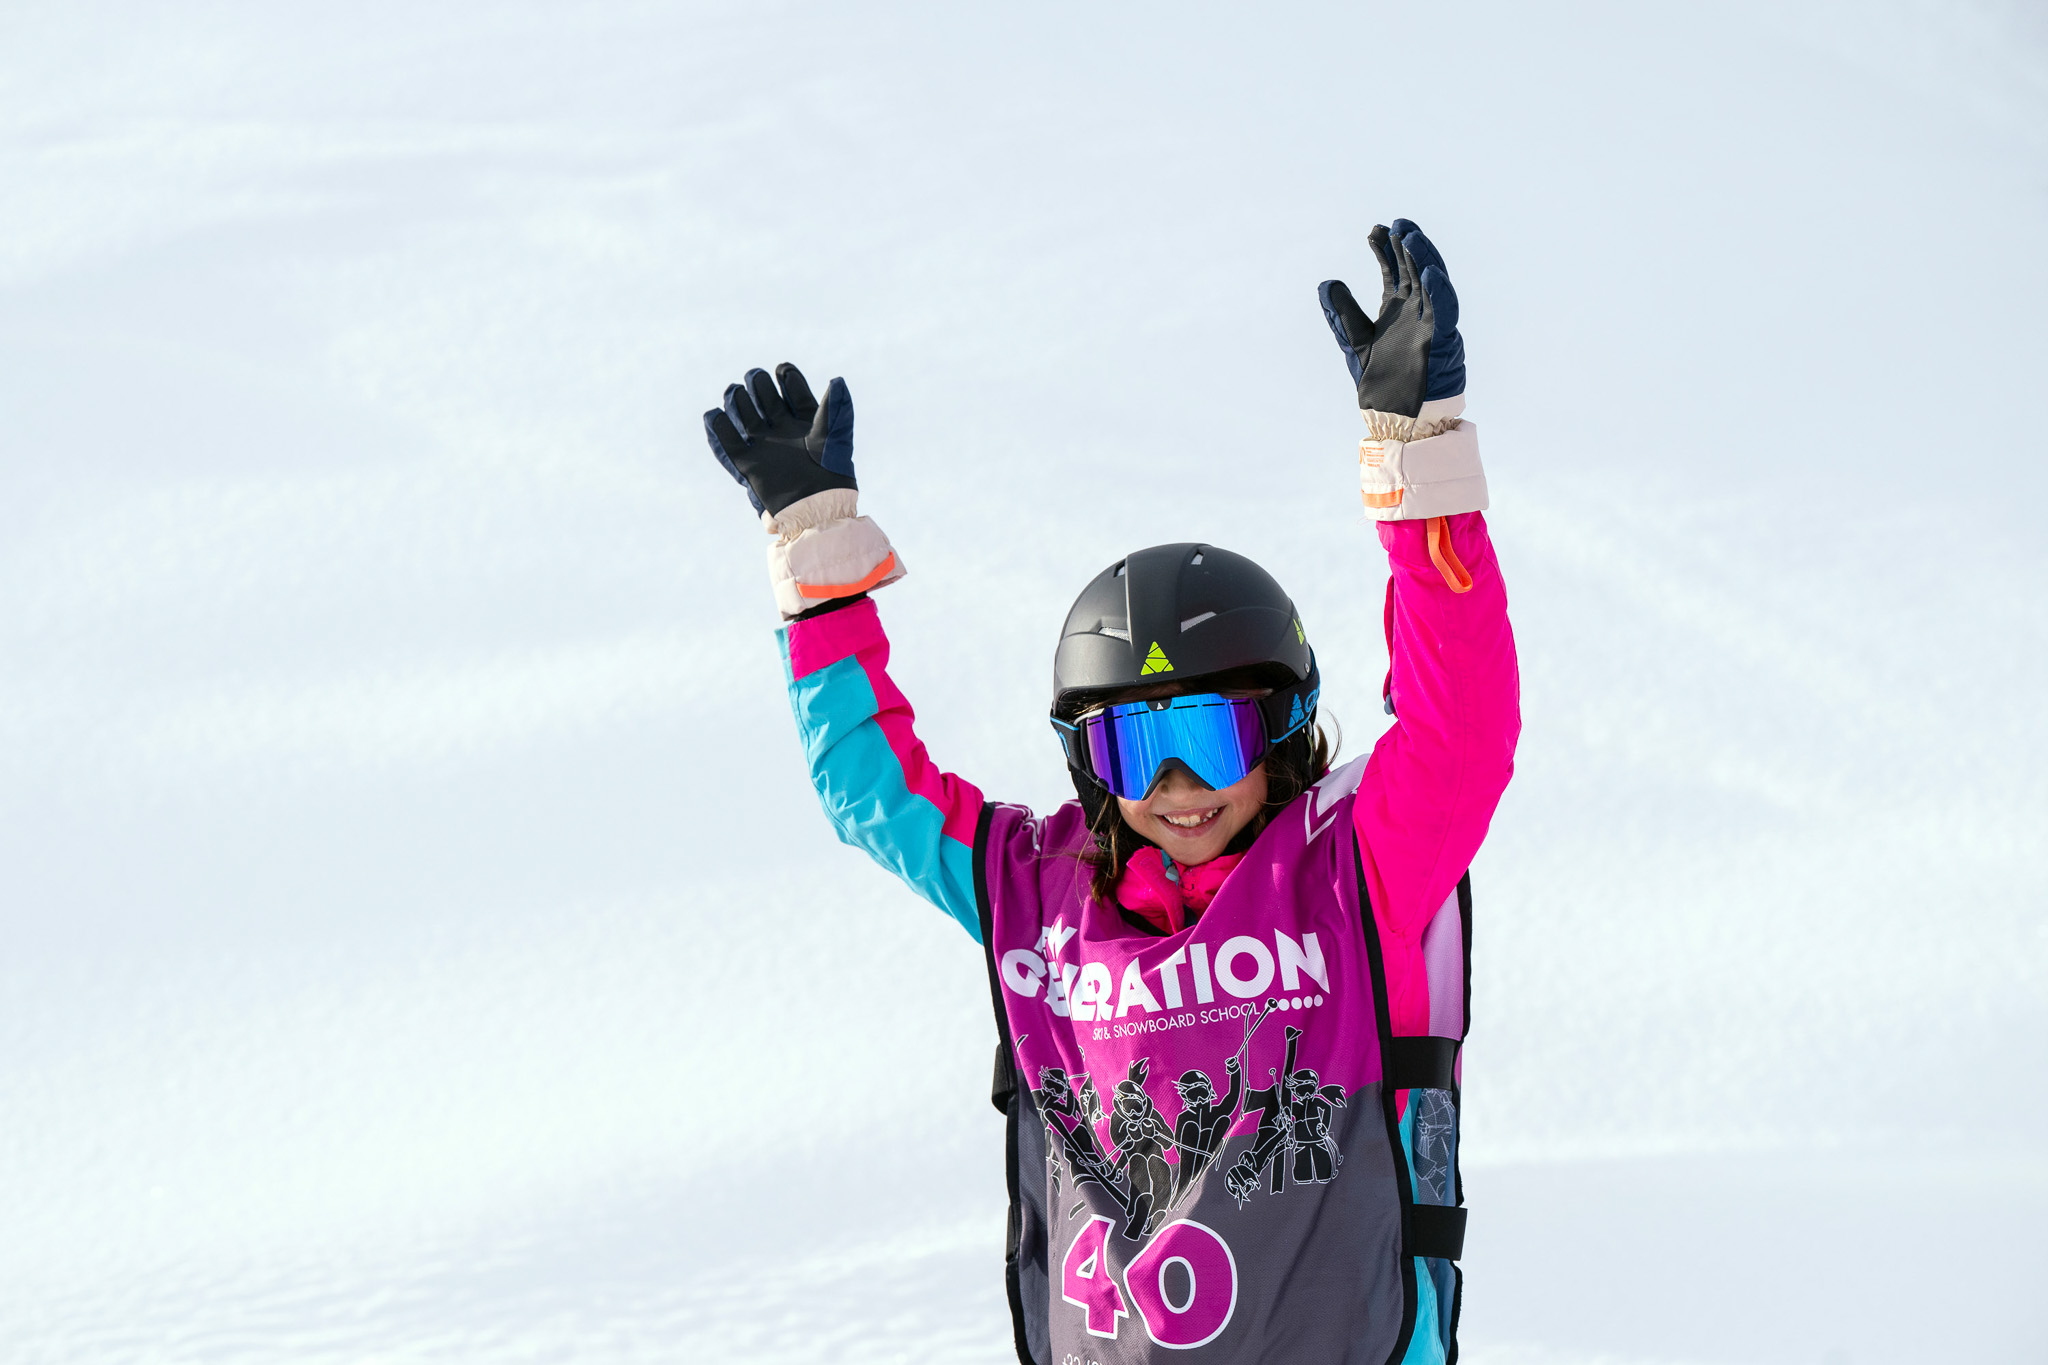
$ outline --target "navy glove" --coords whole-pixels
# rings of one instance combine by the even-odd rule
[[[703,414],[709,446],[723,467],[746,488],[756,511],[774,515],[804,498],[823,491],[857,489],[852,459],[854,408],[844,379],[831,379],[823,405],[818,402],[801,372],[787,361],[777,367],[774,379],[758,367],[747,372],[743,384],[730,385],[725,392],[723,409]]]
[[[1457,330],[1458,302],[1440,253],[1412,221],[1397,218],[1392,227],[1374,226],[1369,239],[1380,265],[1383,287],[1379,318],[1368,319],[1343,281],[1325,281],[1318,290],[1321,304],[1356,384],[1359,408],[1415,417],[1424,402],[1462,394],[1465,386],[1463,343]]]

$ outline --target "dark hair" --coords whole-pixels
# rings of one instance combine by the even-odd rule
[[[1261,811],[1232,842],[1227,851],[1242,852],[1270,820],[1328,772],[1341,744],[1341,733],[1332,718],[1327,732],[1319,719],[1269,749],[1261,764],[1267,776],[1267,795]],[[1078,856],[1089,871],[1091,894],[1105,905],[1117,906],[1116,888],[1129,858],[1139,849],[1153,844],[1124,822],[1117,800],[1105,794],[1090,824],[1093,838]]]

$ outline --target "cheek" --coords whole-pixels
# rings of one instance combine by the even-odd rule
[[[1257,815],[1266,801],[1269,789],[1265,771],[1263,765],[1243,780],[1233,792],[1234,813],[1247,820]]]
[[[1136,828],[1146,813],[1145,806],[1141,804],[1118,796],[1117,801],[1122,818],[1126,824]]]

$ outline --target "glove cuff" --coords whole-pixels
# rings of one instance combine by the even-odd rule
[[[1368,435],[1358,446],[1361,495],[1368,515],[1379,521],[1419,520],[1485,510],[1490,503],[1474,425],[1462,419],[1463,394],[1425,403],[1416,417],[1364,409]]]
[[[854,518],[857,514],[857,488],[835,488],[813,493],[790,504],[777,513],[761,513],[764,529],[786,542],[794,540],[804,531],[824,526],[834,521]]]
[[[857,515],[857,491],[850,489],[831,489],[806,497],[774,514],[763,514],[764,528],[775,537],[767,549],[769,571],[777,605],[784,621],[832,600],[857,595],[898,580],[906,573],[885,534],[871,519]]]
[[[1367,408],[1360,409],[1367,426],[1369,440],[1420,441],[1457,428],[1465,405],[1464,397],[1462,393],[1447,398],[1425,402],[1415,417]]]

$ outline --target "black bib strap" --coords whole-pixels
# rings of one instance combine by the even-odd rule
[[[1411,1207],[1405,1251],[1408,1256],[1428,1257],[1454,1261],[1460,1259],[1464,1239],[1467,1208],[1416,1204]]]
[[[1436,1036],[1393,1037],[1388,1057],[1388,1077],[1391,1088],[1398,1090],[1421,1088],[1456,1090],[1455,1069],[1460,1043],[1458,1039]]]
[[[999,1113],[1007,1113],[1016,1090],[1016,1079],[1015,1068],[1010,1059],[1010,1050],[1000,1038],[995,1046],[993,1077],[991,1087],[991,1103]]]

